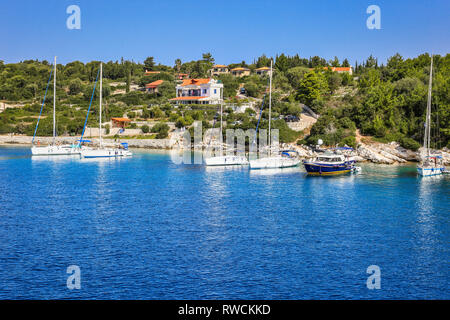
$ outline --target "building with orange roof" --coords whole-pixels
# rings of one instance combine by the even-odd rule
[[[352,67],[333,67],[332,70],[333,72],[344,73],[349,73],[351,76],[353,72],[352,71]]]
[[[351,75],[353,74],[352,67],[323,67],[323,71],[324,70],[330,69],[332,72],[343,73],[349,73]],[[310,70],[314,70],[314,68],[309,68]]]
[[[125,128],[131,121],[130,119],[126,118],[111,118],[112,123],[112,127],[115,128]]]
[[[165,81],[163,80],[159,80],[152,82],[145,85],[145,91],[149,93],[157,93],[158,91],[158,87]]]
[[[258,75],[269,75],[270,73],[270,68],[268,67],[262,67],[255,69],[255,73]]]
[[[176,98],[171,99],[169,100],[176,103],[189,104],[220,104],[223,100],[223,84],[219,80],[215,80],[210,78],[204,78],[202,79],[184,79],[181,83],[176,86]]]
[[[234,76],[241,77],[250,75],[250,69],[243,67],[239,67],[231,69],[231,74]]]
[[[208,71],[211,76],[218,76],[222,74],[228,74],[229,72],[229,68],[225,65],[216,64],[209,70]]]

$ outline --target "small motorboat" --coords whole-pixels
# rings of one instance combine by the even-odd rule
[[[334,152],[325,152],[324,154],[310,160],[304,160],[303,164],[308,174],[313,175],[335,175],[348,173],[353,172],[358,172],[361,170],[354,166],[355,160],[351,157],[347,155],[341,154]]]

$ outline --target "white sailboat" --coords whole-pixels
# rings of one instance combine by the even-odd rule
[[[111,147],[104,147],[102,139],[102,62],[100,65],[100,83],[99,94],[100,98],[99,107],[99,148],[82,148],[81,153],[82,157],[87,158],[100,158],[119,157],[132,156],[132,154],[127,148]]]
[[[420,163],[417,167],[417,171],[420,176],[434,176],[443,174],[445,170],[442,159],[442,156],[437,154],[432,155],[430,152],[431,124],[431,108],[432,86],[433,59],[431,55],[431,62],[428,93],[427,106],[425,128],[424,141],[424,145],[425,155],[423,155]]]
[[[248,165],[248,161],[245,155],[234,155],[231,154],[227,155],[223,155],[206,158],[205,157],[205,162],[206,166],[219,166],[242,165]],[[220,143],[222,142],[223,132],[223,105],[221,102],[220,119]]]
[[[291,152],[282,152],[276,155],[272,155],[271,140],[271,101],[272,79],[272,65],[273,63],[271,59],[270,73],[269,84],[269,138],[269,146],[268,150],[269,156],[257,159],[253,159],[249,161],[250,169],[259,169],[280,168],[284,168],[293,167],[299,165],[300,161],[297,157],[292,155]]]
[[[56,134],[56,55],[54,61],[54,79],[53,83],[54,87],[53,94],[54,94],[53,99],[53,139],[51,144],[47,146],[34,145],[30,148],[33,156],[42,156],[65,155],[80,155],[80,147],[76,144],[58,144],[55,142]],[[38,126],[39,121],[36,126],[36,131]],[[34,143],[34,136],[33,141]]]

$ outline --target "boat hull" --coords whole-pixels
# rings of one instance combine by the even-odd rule
[[[445,167],[417,167],[417,171],[420,176],[434,176],[443,174],[444,170],[445,172]]]
[[[88,150],[83,150],[82,149],[81,154],[83,158],[106,158],[125,157],[132,156],[132,154],[130,151],[121,149],[90,149]]]
[[[340,164],[323,164],[311,162],[304,162],[304,165],[305,169],[309,175],[337,175],[349,173],[353,170],[354,166],[353,167],[353,162],[348,162]]]
[[[80,155],[81,152],[79,147],[75,147],[70,145],[63,145],[59,146],[44,146],[40,147],[34,146],[31,149],[31,151],[33,156],[41,156],[62,155]]]
[[[285,168],[294,167],[300,164],[300,160],[295,158],[279,157],[266,157],[268,158],[263,158],[251,160],[249,162],[251,170],[252,169],[260,169]]]
[[[248,161],[246,157],[242,156],[218,156],[216,157],[206,158],[204,163],[208,166],[220,166],[239,165],[248,165]]]

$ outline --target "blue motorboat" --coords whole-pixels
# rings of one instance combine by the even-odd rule
[[[316,157],[310,160],[304,160],[303,164],[308,174],[313,175],[335,175],[349,173],[355,170],[355,160],[350,156],[338,153],[337,148],[332,152],[328,151],[323,154]],[[349,150],[353,150],[350,147]]]

